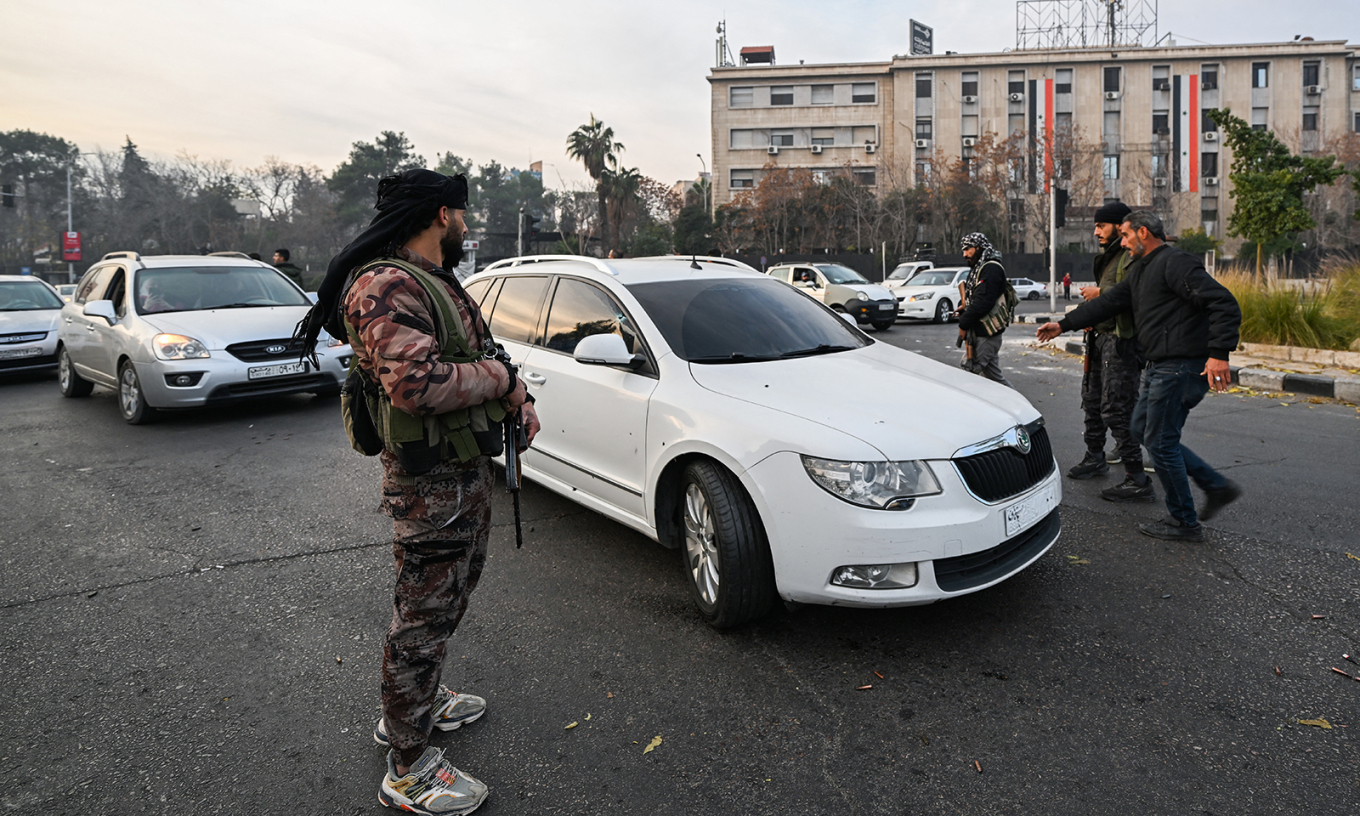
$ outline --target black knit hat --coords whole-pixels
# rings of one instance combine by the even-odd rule
[[[1125,217],[1131,213],[1131,208],[1121,201],[1114,201],[1105,204],[1096,211],[1093,219],[1095,223],[1101,223],[1118,224],[1122,223]]]

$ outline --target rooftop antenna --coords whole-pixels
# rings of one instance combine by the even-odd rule
[[[697,252],[692,250],[692,259],[691,263],[690,268],[702,270],[702,268],[697,262]]]
[[[735,62],[727,42],[726,29],[726,24],[725,19],[720,21],[717,27],[717,31],[718,37],[716,43],[716,47],[715,66],[720,68],[727,67],[735,67]]]

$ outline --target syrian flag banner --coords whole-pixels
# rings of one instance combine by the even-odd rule
[[[1052,78],[1043,80],[1029,80],[1029,117],[1030,132],[1035,137],[1035,160],[1033,168],[1037,177],[1037,172],[1042,172],[1043,184],[1043,192],[1048,193],[1053,176],[1054,164],[1053,148],[1054,140],[1054,86]]]
[[[1200,135],[1199,82],[1198,75],[1176,75],[1173,82],[1172,164],[1174,176],[1174,190],[1178,192],[1198,192]]]

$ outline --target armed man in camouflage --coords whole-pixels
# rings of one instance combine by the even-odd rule
[[[466,433],[469,414],[494,418],[519,411],[531,443],[540,426],[531,399],[511,366],[492,355],[496,350],[478,307],[450,271],[461,258],[467,195],[466,180],[414,169],[380,181],[376,217],[368,230],[332,261],[307,330],[322,320],[333,334],[349,336],[364,377],[381,388],[376,404],[391,416],[375,423],[383,428],[404,418],[452,434],[436,459],[414,466],[402,447],[386,437],[380,455],[383,466],[382,509],[394,521],[393,551],[397,575],[393,614],[382,658],[382,715],[374,731],[375,741],[390,748],[379,800],[387,806],[424,814],[465,814],[477,808],[487,797],[487,786],[456,768],[428,743],[432,729],[454,730],[481,717],[487,704],[481,697],[454,692],[439,683],[447,642],[461,620],[485,563],[491,516],[492,474],[486,433]],[[458,445],[474,439],[473,449]]]

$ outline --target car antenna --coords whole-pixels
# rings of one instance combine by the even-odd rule
[[[692,259],[690,268],[702,270],[702,268],[697,262],[697,253],[692,253]]]

